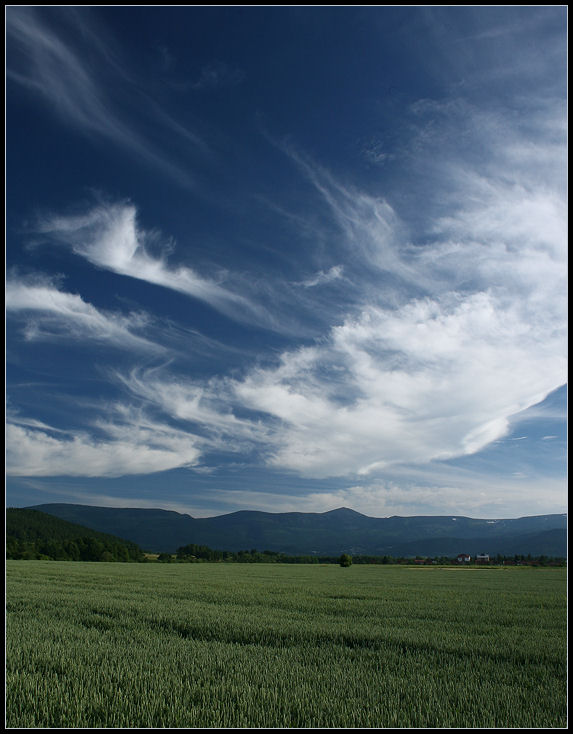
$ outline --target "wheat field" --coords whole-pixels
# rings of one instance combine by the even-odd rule
[[[6,574],[7,610],[6,653],[6,726],[16,728],[389,728],[542,728],[566,727],[566,570],[562,568],[466,568],[389,566],[196,563],[192,564],[79,563],[44,561],[8,561]]]

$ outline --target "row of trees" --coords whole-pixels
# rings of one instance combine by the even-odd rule
[[[333,559],[308,555],[294,556],[268,550],[260,551],[256,549],[233,551],[214,550],[204,545],[188,544],[177,549],[176,555],[161,553],[157,560],[165,562],[175,561],[188,562],[198,562],[202,561],[215,562],[258,563],[314,563],[329,562]]]
[[[25,540],[8,536],[6,546],[6,559],[21,560],[95,561],[135,562],[144,560],[144,555],[137,545],[90,537],[80,537],[72,539],[43,539]]]
[[[157,561],[164,562],[225,562],[248,563],[311,563],[315,564],[334,563],[346,566],[353,564],[410,564],[423,563],[444,565],[451,564],[459,565],[457,559],[444,556],[433,558],[411,558],[395,557],[387,555],[380,556],[362,555],[351,556],[345,553],[339,556],[291,555],[268,550],[260,551],[256,549],[235,551],[214,550],[204,545],[189,544],[178,548],[176,554],[161,553]],[[547,556],[516,555],[512,556],[497,555],[490,559],[490,565],[517,564],[546,565],[565,564],[565,559],[561,558],[557,559]]]

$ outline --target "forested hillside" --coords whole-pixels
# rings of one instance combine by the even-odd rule
[[[140,548],[134,543],[72,523],[36,510],[13,508],[7,508],[6,513],[6,558],[11,559],[36,559],[98,561],[139,561],[143,559],[143,554]]]

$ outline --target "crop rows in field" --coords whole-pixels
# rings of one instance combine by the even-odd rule
[[[558,727],[566,724],[566,650],[565,573],[563,569],[461,569],[453,573],[444,568],[362,567],[204,564],[172,565],[83,564],[14,561],[7,565],[7,725],[15,727],[263,727]]]

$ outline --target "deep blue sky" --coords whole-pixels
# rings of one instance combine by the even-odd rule
[[[17,7],[7,7],[6,190],[7,505],[14,507],[49,502],[167,508],[203,517],[242,509],[324,511],[345,505],[371,516],[437,514],[508,517],[566,511],[567,248],[566,229],[566,7]]]

